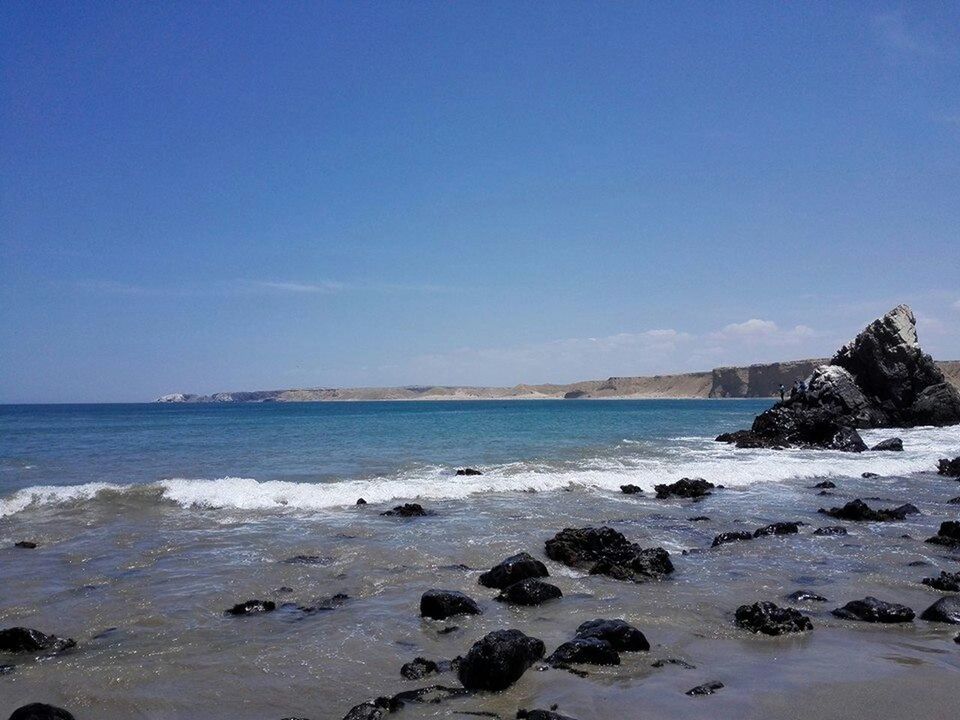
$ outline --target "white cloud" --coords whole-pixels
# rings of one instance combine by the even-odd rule
[[[344,284],[333,281],[324,281],[317,283],[307,283],[291,281],[252,281],[251,284],[259,288],[284,292],[294,293],[317,294],[315,293],[328,294],[338,292],[344,288]]]
[[[774,321],[753,318],[741,323],[730,324],[718,331],[709,334],[708,339],[721,344],[728,342],[744,342],[752,344],[765,344],[775,346],[783,346],[796,345],[806,339],[814,337],[816,333],[810,327],[803,325],[798,325],[791,329],[782,330]]]

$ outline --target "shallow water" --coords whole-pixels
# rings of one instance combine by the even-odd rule
[[[483,404],[420,409],[391,404],[391,419],[343,420],[354,429],[319,434],[344,438],[343,445],[305,440],[315,406],[244,411],[228,406],[123,409],[95,418],[81,408],[53,417],[1,408],[5,489],[0,494],[0,626],[25,625],[78,640],[76,651],[36,662],[16,659],[16,671],[0,677],[0,717],[28,701],[59,703],[83,718],[340,718],[360,700],[435,683],[457,685],[452,673],[414,682],[400,678],[399,666],[417,656],[452,659],[488,631],[513,626],[545,641],[549,653],[588,618],[623,617],[643,630],[653,646],[649,653],[623,654],[622,666],[589,669],[586,679],[559,670],[529,671],[508,691],[403,710],[403,717],[463,717],[457,711],[489,711],[511,718],[519,707],[560,706],[560,711],[576,718],[881,717],[899,703],[918,719],[951,717],[960,698],[960,646],[952,641],[960,628],[917,621],[906,626],[881,627],[838,620],[828,610],[868,594],[923,610],[943,594],[919,584],[920,578],[960,569],[960,555],[923,542],[944,519],[957,519],[960,484],[928,472],[935,457],[960,454],[960,429],[901,431],[907,452],[870,454],[737,451],[709,440],[718,432],[745,425],[763,402],[664,404],[592,403]],[[476,581],[480,571],[521,549],[543,558],[543,542],[563,527],[609,524],[643,545],[668,548],[677,570],[667,581],[637,585],[589,575],[546,561],[563,598],[534,609],[501,605]],[[816,629],[802,637],[773,639],[752,636],[732,625],[739,604],[775,600],[801,587],[817,591],[831,602],[805,607]],[[727,487],[698,503],[619,494],[619,483],[668,481],[695,474]],[[445,624],[418,618],[419,594],[432,587],[463,590],[479,601],[485,614]],[[815,512],[855,497],[882,508],[912,501],[923,513],[902,523],[838,523]],[[249,618],[224,617],[223,609],[251,597],[309,605],[340,592],[351,596],[341,607],[312,615],[289,609]],[[798,535],[765,538],[708,549],[714,534],[782,520],[807,522]],[[420,497],[436,516],[404,520],[379,516],[392,499]],[[689,698],[683,691],[715,679],[727,686],[711,697]],[[453,478],[449,473],[459,463],[483,466],[480,478]],[[813,537],[815,526],[846,524],[847,537]],[[682,657],[697,669],[650,667],[655,658]],[[821,498],[811,477],[829,475],[840,486]],[[283,563],[293,555],[318,555],[315,565]],[[39,541],[38,550],[13,549],[20,538]],[[404,440],[373,437],[391,426]],[[387,454],[401,445],[406,452],[391,465]],[[373,502],[364,508],[351,505],[359,493]],[[324,416],[325,429],[341,422]],[[864,480],[867,469],[884,476]]]

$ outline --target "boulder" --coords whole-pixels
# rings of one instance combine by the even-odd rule
[[[22,627],[14,627],[0,630],[0,651],[11,653],[49,653],[53,654],[61,652],[76,646],[76,642],[72,639],[65,639],[52,635],[48,635],[34,629]]]
[[[808,617],[793,608],[782,608],[771,602],[756,602],[752,605],[742,605],[736,610],[735,621],[738,626],[756,633],[775,636],[812,630],[813,626]]]
[[[620,489],[623,494],[642,494],[643,490],[638,485],[631,484],[620,485]]]
[[[396,506],[390,510],[379,513],[383,516],[410,517],[420,517],[435,514],[431,511],[425,510],[419,503],[406,503],[405,504]]]
[[[572,567],[587,569],[590,574],[603,574],[619,580],[638,582],[661,579],[674,570],[668,552],[661,547],[644,549],[629,541],[619,532],[609,527],[589,528],[566,528],[546,542],[546,553],[549,558]]]
[[[33,703],[16,709],[10,716],[9,720],[74,720],[74,716],[67,710],[51,705],[40,703]]]
[[[704,696],[713,694],[724,687],[725,687],[723,683],[718,681],[712,681],[695,687],[685,692],[685,694],[689,696]]]
[[[846,528],[842,526],[824,526],[816,529],[813,534],[817,536],[843,536],[849,534]]]
[[[542,658],[545,652],[543,641],[528,636],[518,630],[511,629],[491,632],[475,643],[461,662],[458,672],[459,679],[465,688],[472,690],[502,690],[515,683],[532,664]]]
[[[960,624],[960,596],[956,595],[952,595],[942,598],[926,609],[920,616],[921,619],[926,621],[955,624]]]
[[[879,443],[870,448],[871,451],[903,451],[903,443],[901,438],[890,438]]]
[[[718,534],[712,542],[712,547],[717,547],[721,545],[734,542],[752,540],[754,535],[747,531],[735,531]]]
[[[952,460],[947,458],[939,459],[938,462],[938,474],[946,476],[960,477],[960,455]]]
[[[657,499],[665,499],[672,496],[682,498],[689,498],[696,499],[704,497],[711,494],[709,491],[715,488],[715,485],[701,478],[684,478],[672,484],[661,484],[655,485],[655,490]]]
[[[947,504],[958,505],[960,505],[960,496],[957,497],[953,498],[952,498],[947,501]]]
[[[355,504],[358,506],[362,506],[368,504],[366,500],[365,499],[361,497],[360,499],[359,497]]]
[[[527,578],[511,585],[501,591],[500,595],[494,598],[499,601],[517,605],[532,606],[539,605],[550,600],[561,598],[563,594],[558,587],[535,578]]]
[[[914,611],[908,607],[893,603],[889,603],[869,596],[861,600],[851,601],[842,607],[832,611],[833,615],[842,619],[855,620],[874,623],[898,623],[911,622],[915,616]]]
[[[925,542],[955,548],[960,547],[960,521],[946,521],[941,523],[939,530],[937,535],[926,540]]]
[[[941,571],[939,577],[932,577],[924,578],[921,582],[928,586],[938,590],[950,592],[960,592],[960,572],[949,573],[945,571]]]
[[[236,616],[243,616],[261,613],[271,612],[276,610],[276,604],[272,601],[265,601],[253,599],[240,603],[225,611],[226,614]]]
[[[946,426],[960,423],[960,393],[955,386],[948,382],[944,382],[926,388],[920,392],[906,416],[911,424],[919,426]]]
[[[873,522],[877,521],[900,521],[912,514],[918,514],[919,510],[913,505],[908,503],[896,508],[888,509],[874,510],[859,498],[845,504],[842,508],[834,507],[830,509],[819,508],[818,512],[840,520]]]
[[[827,598],[813,592],[805,590],[797,590],[786,597],[792,602],[826,602]]]
[[[488,571],[480,575],[478,582],[485,587],[503,589],[515,583],[525,579],[549,576],[546,566],[526,552],[521,552],[505,559]]]
[[[343,720],[381,720],[390,714],[389,698],[379,698],[374,701],[367,701],[354,706],[345,716]]]
[[[758,537],[770,535],[779,535],[794,534],[798,533],[800,523],[796,522],[777,522],[756,530],[753,537]]]
[[[608,641],[595,637],[578,637],[559,646],[545,661],[550,665],[556,667],[563,667],[570,664],[620,665],[620,656]]]
[[[602,618],[582,623],[577,629],[576,638],[596,638],[608,642],[614,650],[621,652],[648,651],[651,646],[642,632],[621,619],[606,620]]]
[[[420,604],[420,613],[422,617],[439,620],[443,620],[456,615],[472,615],[481,614],[481,610],[474,600],[462,592],[447,590],[431,589],[422,594]]]

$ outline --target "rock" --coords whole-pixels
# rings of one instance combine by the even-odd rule
[[[346,715],[343,720],[381,720],[390,714],[389,698],[378,698],[377,700],[361,703],[353,707]]]
[[[798,590],[787,596],[787,599],[793,602],[826,602],[827,598],[813,592],[804,590]]]
[[[331,563],[333,559],[329,557],[314,555],[298,555],[282,560],[283,563],[288,564],[325,565]]]
[[[76,642],[72,639],[65,639],[52,635],[48,635],[34,629],[22,627],[15,627],[0,630],[0,651],[12,653],[49,653],[53,654],[61,652],[76,646]]]
[[[621,492],[624,494],[642,494],[643,490],[639,486],[631,484],[620,485]]]
[[[849,502],[841,508],[835,507],[828,510],[822,508],[817,511],[838,519],[852,521],[899,521],[912,514],[918,514],[919,510],[911,504],[907,503],[897,508],[889,509],[873,510],[859,498]]]
[[[488,690],[495,691],[507,688],[519,679],[525,671],[544,655],[545,647],[541,640],[527,636],[518,629],[493,631],[474,644],[461,662],[458,673],[459,678],[464,687],[471,690]]]
[[[498,601],[517,605],[532,606],[539,605],[550,600],[561,598],[563,594],[558,587],[535,578],[527,578],[511,585],[501,591],[500,595],[494,598]]]
[[[436,662],[420,657],[416,657],[413,661],[406,663],[401,667],[400,674],[406,679],[413,680],[417,680],[440,671]]]
[[[846,528],[842,526],[824,526],[816,529],[813,534],[817,536],[844,536],[848,534],[848,532]]]
[[[545,661],[555,667],[571,664],[620,665],[620,656],[610,643],[597,637],[578,637],[559,646]]]
[[[960,634],[959,634],[954,638],[954,642],[958,644],[960,644]]]
[[[379,513],[383,516],[412,517],[419,517],[433,515],[432,511],[425,510],[419,503],[407,503],[406,504],[395,506],[393,509]]]
[[[867,479],[876,478],[880,477],[880,475],[876,473],[872,472],[865,472],[861,474],[861,478]]]
[[[712,547],[717,547],[721,545],[734,542],[751,540],[755,537],[749,531],[734,531],[719,534],[715,537],[712,543]]]
[[[437,704],[449,698],[464,696],[469,694],[468,690],[461,688],[453,688],[439,685],[435,685],[417,689],[400,692],[389,699],[389,708],[391,712],[400,711],[407,703],[430,704]]]
[[[960,596],[956,595],[943,597],[928,608],[920,615],[920,619],[932,622],[937,622],[955,624],[960,624]]]
[[[537,709],[531,710],[519,709],[515,717],[519,720],[574,720],[573,718],[557,713],[551,710],[541,710]]]
[[[15,670],[15,666],[6,664],[0,664],[0,676],[5,675],[11,673]]]
[[[938,474],[946,476],[960,477],[960,455],[952,460],[944,458],[938,460]]]
[[[831,481],[823,481],[818,483],[813,486],[816,489],[834,489],[837,487],[835,483]]]
[[[622,534],[609,527],[592,528],[592,527],[578,529],[566,528],[546,542],[546,553],[549,558],[573,567],[588,569],[590,574],[602,574],[620,580],[629,580],[636,582],[661,579],[674,570],[668,553],[662,548],[641,549],[637,544],[629,542]]]
[[[481,609],[474,600],[462,592],[447,590],[431,589],[422,594],[420,604],[420,616],[438,620],[443,620],[456,615],[472,615],[481,614]]]
[[[960,592],[960,572],[949,573],[941,570],[939,577],[932,577],[924,578],[921,582],[926,585],[938,590],[952,592]]]
[[[947,504],[951,504],[956,505],[960,504],[960,496],[947,500]]]
[[[779,522],[757,529],[754,533],[754,537],[758,537],[770,535],[779,535],[794,534],[798,533],[800,523],[794,522]]]
[[[355,504],[358,506],[360,506],[368,504],[366,500],[362,497],[357,500]]]
[[[795,403],[790,405],[779,404],[755,418],[752,431],[764,447],[795,447],[829,449],[851,452],[861,452],[868,448],[856,430],[848,425],[832,411],[821,407],[806,408]]]
[[[889,603],[869,596],[864,599],[849,602],[841,608],[833,610],[832,615],[844,619],[876,623],[896,623],[911,622],[915,616],[914,611],[908,607],[893,603]]]
[[[901,438],[891,438],[880,442],[871,448],[869,449],[872,451],[903,451],[903,443]]]
[[[701,478],[684,478],[672,484],[659,484],[655,486],[656,495],[657,499],[665,499],[672,496],[683,498],[690,498],[695,499],[704,497],[711,494],[709,491],[715,488],[715,485]]]
[[[698,686],[688,690],[685,694],[689,696],[700,696],[711,695],[720,689],[725,687],[723,683],[718,681],[713,681]]]
[[[939,530],[937,535],[926,540],[927,543],[936,544],[954,548],[960,547],[960,521],[946,521],[941,523]]]
[[[582,623],[577,629],[576,638],[596,638],[607,642],[615,651],[624,652],[649,651],[650,647],[649,643],[642,632],[621,619],[606,620],[602,618]]]
[[[714,438],[718,442],[724,442],[729,444],[733,444],[739,449],[763,448],[768,446],[768,441],[750,430],[741,430],[731,433],[723,433]]]
[[[225,611],[227,615],[242,616],[270,612],[276,610],[276,604],[272,601],[263,601],[254,599],[240,603]]]
[[[14,546],[21,549],[35,549],[38,547],[37,543],[30,541],[23,540],[16,542]]]
[[[908,416],[911,423],[920,426],[924,425],[943,426],[957,424],[960,413],[960,391],[948,381],[926,388],[920,392],[910,409]]]
[[[737,626],[758,633],[773,636],[808,631],[814,629],[809,619],[797,610],[790,608],[782,608],[771,602],[756,602],[752,605],[742,605],[736,610],[735,621]]]
[[[473,468],[463,468],[456,471],[456,476],[478,476],[483,474],[482,472]]]
[[[549,576],[546,566],[526,552],[521,552],[505,559],[488,571],[480,575],[478,582],[484,586],[492,588],[503,589],[515,583],[525,579]]]
[[[695,669],[697,667],[681,659],[673,658],[667,658],[665,659],[658,659],[650,665],[655,668],[662,668],[668,665],[673,665],[678,666],[684,669]]]
[[[688,518],[688,522],[707,522],[711,519],[707,516],[696,516]]]
[[[50,705],[41,703],[35,703],[23,706],[14,711],[10,716],[9,720],[75,720],[73,715],[65,709]]]

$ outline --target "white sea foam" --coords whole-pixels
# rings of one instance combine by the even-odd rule
[[[555,463],[516,462],[483,469],[484,475],[454,477],[450,467],[429,466],[386,477],[312,483],[304,483],[236,477],[213,479],[172,478],[150,486],[97,483],[75,486],[48,486],[27,488],[0,500],[0,517],[40,506],[73,503],[94,499],[100,494],[152,490],[147,494],[188,507],[249,511],[268,510],[291,510],[312,511],[353,505],[360,496],[372,503],[411,500],[463,499],[475,494],[527,491],[552,491],[575,485],[616,492],[623,483],[636,484],[648,491],[656,484],[688,477],[702,477],[728,487],[805,477],[858,476],[865,470],[883,475],[903,475],[935,469],[937,458],[960,455],[960,427],[864,431],[862,435],[869,445],[896,434],[904,440],[904,452],[872,452],[857,454],[832,451],[740,449],[705,438],[677,438],[654,453],[650,447],[641,454],[621,454]]]

